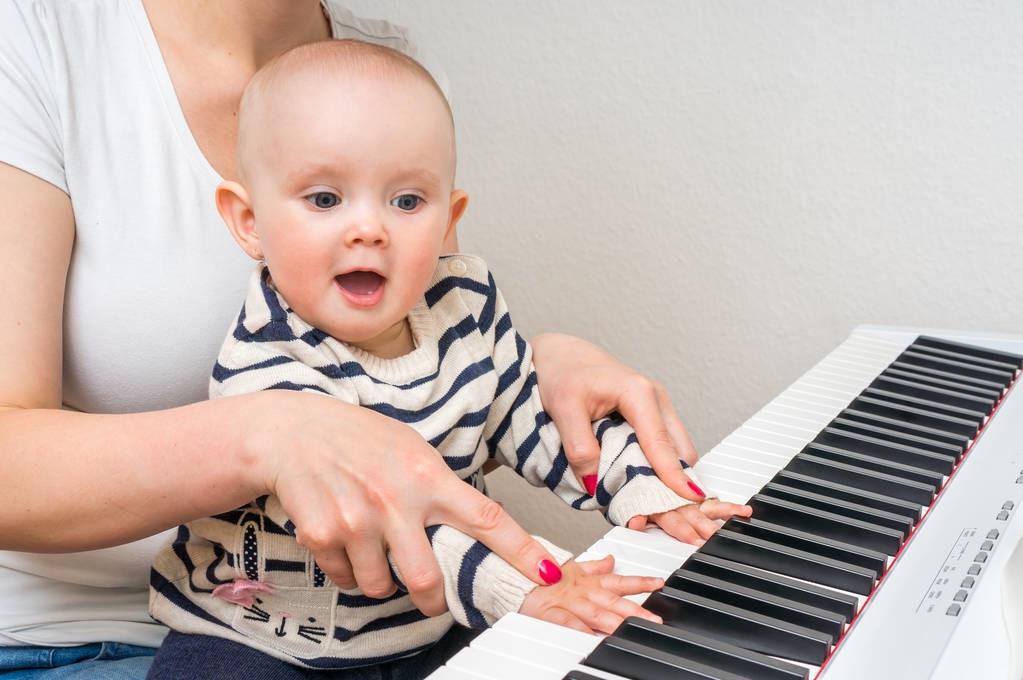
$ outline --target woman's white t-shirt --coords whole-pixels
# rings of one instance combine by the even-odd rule
[[[42,178],[71,195],[77,234],[68,274],[64,312],[63,397],[66,408],[95,413],[125,413],[168,408],[205,399],[209,374],[225,332],[239,310],[253,263],[237,247],[214,209],[214,191],[221,178],[200,151],[188,127],[141,0],[7,0],[0,4],[0,160]],[[81,553],[48,555],[0,551],[0,645],[71,645],[107,640],[156,647],[167,630],[147,616],[149,562],[174,530],[129,545]],[[394,47],[422,61],[446,91],[444,75],[410,44],[406,30],[384,22],[357,18],[331,0],[321,0],[330,17],[335,38],[358,38]]]

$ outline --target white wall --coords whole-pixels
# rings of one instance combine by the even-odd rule
[[[701,451],[712,446],[863,322],[1023,333],[1020,308],[1023,187],[1023,6],[1020,2],[644,0],[531,0],[349,0],[352,10],[410,26],[447,69],[459,136],[460,182],[473,199],[461,232],[464,249],[487,257],[525,334],[557,329],[594,339],[625,361],[666,382]],[[545,507],[523,515],[528,525],[570,546],[583,547],[605,528],[591,522],[584,528]],[[519,495],[500,478],[501,496]]]

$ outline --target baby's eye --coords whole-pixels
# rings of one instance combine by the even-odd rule
[[[307,200],[318,208],[326,210],[334,207],[340,203],[340,197],[331,192],[322,191],[313,193],[305,197]]]
[[[423,201],[421,197],[411,194],[403,194],[393,199],[390,203],[393,206],[405,211],[410,212],[416,209]]]

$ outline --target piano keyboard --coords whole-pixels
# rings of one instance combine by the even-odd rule
[[[1002,623],[1000,571],[1023,533],[1023,522],[1013,522],[1023,495],[1023,399],[1013,388],[1023,367],[1023,340],[992,336],[943,335],[939,338],[883,328],[862,328],[708,453],[694,466],[701,487],[722,500],[752,505],[754,517],[730,519],[700,550],[674,540],[656,528],[642,533],[616,527],[581,555],[580,560],[615,554],[617,573],[665,577],[664,590],[632,598],[663,618],[664,625],[631,618],[603,639],[516,614],[506,616],[430,677],[435,680],[494,680],[530,678],[560,680],[694,678],[776,680],[895,678],[1004,678],[1010,642]]]

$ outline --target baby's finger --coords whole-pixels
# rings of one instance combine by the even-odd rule
[[[588,626],[578,617],[574,614],[562,608],[551,608],[544,612],[543,619],[562,626],[575,629],[588,634],[594,634],[595,631]]]
[[[634,530],[641,531],[645,529],[647,525],[647,517],[642,515],[637,515],[628,521],[627,528]]]
[[[716,520],[726,520],[734,516],[748,517],[752,515],[752,509],[750,506],[724,502],[714,498],[710,498],[700,504],[700,511],[709,518]]]
[[[565,607],[585,624],[597,632],[608,634],[612,634],[622,622],[624,618],[600,606],[588,598],[575,598],[566,603]]]
[[[663,623],[662,618],[644,608],[638,604],[607,590],[597,590],[589,591],[588,595],[595,604],[623,618],[633,616],[646,619],[655,623]]]
[[[686,518],[684,514],[677,512],[667,512],[656,517],[656,522],[658,526],[675,539],[694,545],[698,547],[703,545],[704,541],[703,539]]]
[[[614,559],[613,555],[609,554],[598,560],[576,562],[576,564],[584,575],[594,575],[609,574],[613,572],[614,566]]]
[[[709,539],[717,530],[719,526],[714,520],[710,519],[698,510],[694,510],[693,512],[687,513],[687,518],[691,526],[703,540]]]
[[[628,595],[652,592],[661,589],[664,585],[664,580],[657,577],[609,574],[600,578],[600,587],[617,595]]]

